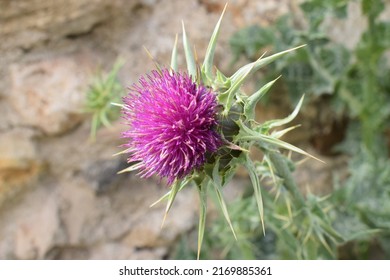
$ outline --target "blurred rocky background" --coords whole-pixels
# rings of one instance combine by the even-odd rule
[[[210,36],[226,1],[210,0],[187,1],[175,0],[67,0],[63,1],[41,0],[0,0],[0,259],[150,259],[173,258],[172,252],[181,236],[195,230],[197,222],[197,194],[189,189],[179,195],[162,229],[161,225],[165,204],[148,207],[167,191],[167,187],[156,179],[142,180],[134,174],[116,175],[126,165],[125,158],[113,155],[121,150],[120,145],[124,143],[120,136],[123,127],[118,119],[112,127],[99,129],[94,142],[90,138],[91,116],[83,111],[87,91],[93,76],[98,70],[109,71],[119,56],[125,62],[118,75],[123,89],[137,81],[139,76],[153,69],[153,63],[144,50],[144,45],[160,63],[168,64],[176,33],[181,33],[181,21],[184,20],[188,34],[200,58],[205,50]],[[261,1],[231,0],[223,22],[215,63],[223,72],[230,74],[235,70],[229,65],[232,58],[228,44],[233,33],[242,27],[253,24],[269,25],[280,15],[291,12],[295,1],[283,0],[265,0]],[[329,160],[323,155],[327,165],[311,161],[297,170],[297,177],[303,187],[327,193],[324,188],[331,180],[332,170],[339,168],[343,158],[333,157]],[[322,151],[313,144],[311,131],[306,126],[291,136],[290,140],[316,154]],[[263,118],[288,115],[290,109],[283,102],[283,97],[276,97],[276,101],[260,111]],[[337,28],[332,29],[335,37],[353,41],[364,23],[358,20],[348,26],[342,26],[349,32],[337,33]],[[244,173],[229,188],[231,193],[248,182]],[[312,113],[312,118],[318,118],[318,108],[315,104],[306,111]],[[184,65],[183,54],[179,51],[179,64]]]

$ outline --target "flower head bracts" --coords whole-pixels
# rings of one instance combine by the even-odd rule
[[[202,167],[206,160],[206,154],[216,152],[221,143],[221,139],[215,130],[217,125],[216,114],[217,99],[216,94],[204,86],[196,83],[185,73],[171,72],[165,69],[160,72],[156,70],[146,77],[142,77],[137,85],[132,86],[129,94],[124,99],[125,107],[123,113],[129,129],[123,133],[123,137],[130,139],[126,145],[130,154],[128,162],[137,162],[142,177],[149,177],[154,174],[162,178],[167,177],[169,186],[177,179],[182,179],[193,171]]]

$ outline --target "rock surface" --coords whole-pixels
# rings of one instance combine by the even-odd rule
[[[11,78],[12,82],[10,95],[8,100],[19,120],[17,126],[25,126],[32,127],[48,135],[52,135],[64,133],[68,130],[76,126],[81,120],[82,105],[84,104],[87,81],[87,74],[88,68],[84,65],[87,63],[85,57],[76,57],[68,56],[54,58],[25,65],[15,64],[10,67]]]
[[[6,199],[10,198],[19,192],[22,188],[30,186],[37,180],[39,172],[41,168],[41,163],[37,154],[37,148],[34,139],[35,132],[28,128],[13,128],[13,129],[0,133],[0,206]]]
[[[119,74],[123,87],[131,85],[142,74],[153,69],[153,63],[143,51],[144,45],[161,64],[169,63],[175,34],[181,32],[181,19],[185,22],[187,32],[201,59],[225,1],[210,0],[188,1],[136,0],[132,1],[118,0],[75,0],[57,1],[41,0],[19,1],[0,0],[0,138],[0,259],[157,259],[172,257],[170,249],[182,234],[194,229],[197,222],[197,194],[190,188],[179,195],[163,228],[161,224],[165,206],[148,207],[168,190],[155,179],[141,180],[133,174],[117,175],[117,171],[126,166],[125,159],[111,156],[120,150],[120,132],[123,128],[117,121],[111,129],[104,128],[99,131],[95,142],[89,141],[90,117],[82,112],[86,90],[93,74],[100,68],[109,70],[118,56],[127,61]],[[226,56],[230,35],[241,27],[255,23],[268,24],[281,14],[289,11],[289,0],[248,1],[235,0],[229,2],[214,62],[227,74],[234,72],[229,66],[231,56]],[[184,58],[180,47],[179,64],[184,66]]]

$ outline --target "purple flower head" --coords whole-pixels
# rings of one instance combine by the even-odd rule
[[[125,105],[123,112],[126,121],[130,128],[123,133],[123,137],[130,139],[126,145],[130,154],[127,162],[138,162],[141,177],[149,177],[155,173],[161,178],[166,177],[170,186],[176,178],[180,179],[189,174],[194,170],[200,168],[206,162],[206,154],[215,152],[221,144],[221,138],[214,129],[217,124],[216,117],[216,111],[217,103],[215,94],[209,89],[192,81],[190,75],[183,73],[171,73],[165,69],[160,72],[154,71],[146,78],[142,76],[138,83],[132,86],[128,95],[123,98]]]

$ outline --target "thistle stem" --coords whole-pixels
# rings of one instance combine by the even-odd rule
[[[277,174],[284,180],[283,183],[286,188],[297,202],[300,208],[304,208],[305,204],[305,200],[296,183],[289,168],[285,158],[278,152],[269,152],[267,155],[274,166]]]

